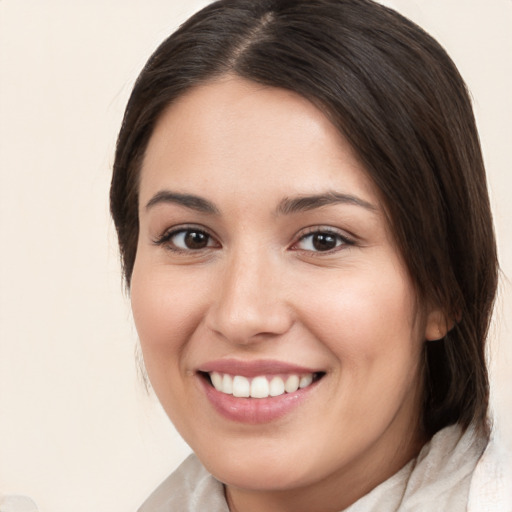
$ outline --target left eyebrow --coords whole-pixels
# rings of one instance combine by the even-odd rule
[[[158,204],[165,203],[177,204],[186,208],[197,211],[201,213],[212,214],[218,214],[219,212],[215,205],[209,201],[199,196],[188,194],[183,194],[174,192],[167,190],[162,190],[153,196],[146,205],[146,211]]]
[[[374,205],[358,197],[353,195],[335,192],[329,192],[325,193],[312,195],[303,195],[291,198],[286,198],[281,201],[276,210],[277,214],[286,215],[297,213],[335,204],[346,204],[361,207],[372,212],[377,212],[378,208]]]

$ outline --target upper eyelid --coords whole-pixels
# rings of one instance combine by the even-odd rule
[[[218,241],[218,236],[209,229],[203,226],[195,224],[185,224],[171,227],[164,230],[160,234],[153,238],[153,242],[158,245],[159,243],[163,243],[168,240],[173,236],[177,234],[185,231],[194,230],[199,231],[204,233],[210,237]]]
[[[331,226],[321,225],[317,225],[313,226],[307,227],[299,231],[296,236],[296,240],[300,240],[305,237],[317,233],[329,233],[337,235],[344,239],[346,239],[354,242],[357,240],[357,236],[354,235],[346,230],[345,230]]]
[[[304,230],[297,235],[294,242],[289,247],[290,250],[307,252],[315,255],[327,255],[339,251],[342,246],[352,246],[357,244],[357,237],[348,233],[344,230],[330,226],[312,226]],[[299,243],[307,237],[318,233],[328,233],[339,237],[344,243],[337,247],[326,251],[312,251],[305,249],[301,249],[296,247]]]
[[[342,229],[327,225],[313,225],[300,229],[293,238],[293,242],[289,245],[292,247],[308,236],[313,235],[316,233],[330,233],[339,237],[349,243],[354,244],[357,240],[356,236]],[[219,238],[214,231],[200,224],[184,224],[182,225],[177,225],[166,229],[159,235],[153,238],[153,243],[156,245],[164,243],[173,236],[181,232],[189,230],[195,230],[203,232],[213,239],[220,245],[222,245]]]

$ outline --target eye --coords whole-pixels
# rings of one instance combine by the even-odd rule
[[[327,230],[318,230],[302,236],[299,240],[293,247],[293,249],[298,250],[317,252],[326,252],[335,250],[344,245],[352,245],[351,241],[338,233]]]
[[[197,228],[181,228],[167,232],[159,239],[155,240],[155,244],[159,245],[163,245],[174,251],[197,251],[212,247],[218,247],[218,243],[206,232]]]

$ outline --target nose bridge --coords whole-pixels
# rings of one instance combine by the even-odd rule
[[[223,270],[219,278],[219,284],[211,310],[211,327],[225,338],[238,343],[249,343],[260,335],[275,335],[285,333],[291,323],[291,317],[284,299],[280,282],[281,278],[278,264],[266,248],[261,246],[255,247],[241,247],[233,250],[226,260]]]

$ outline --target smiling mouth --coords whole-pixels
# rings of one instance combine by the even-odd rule
[[[259,399],[279,396],[296,392],[300,389],[305,389],[322,378],[326,373],[320,372],[301,374],[273,375],[261,375],[250,378],[243,376],[217,372],[212,372],[200,372],[200,374],[211,386],[221,393],[235,397],[244,398],[254,398]]]

